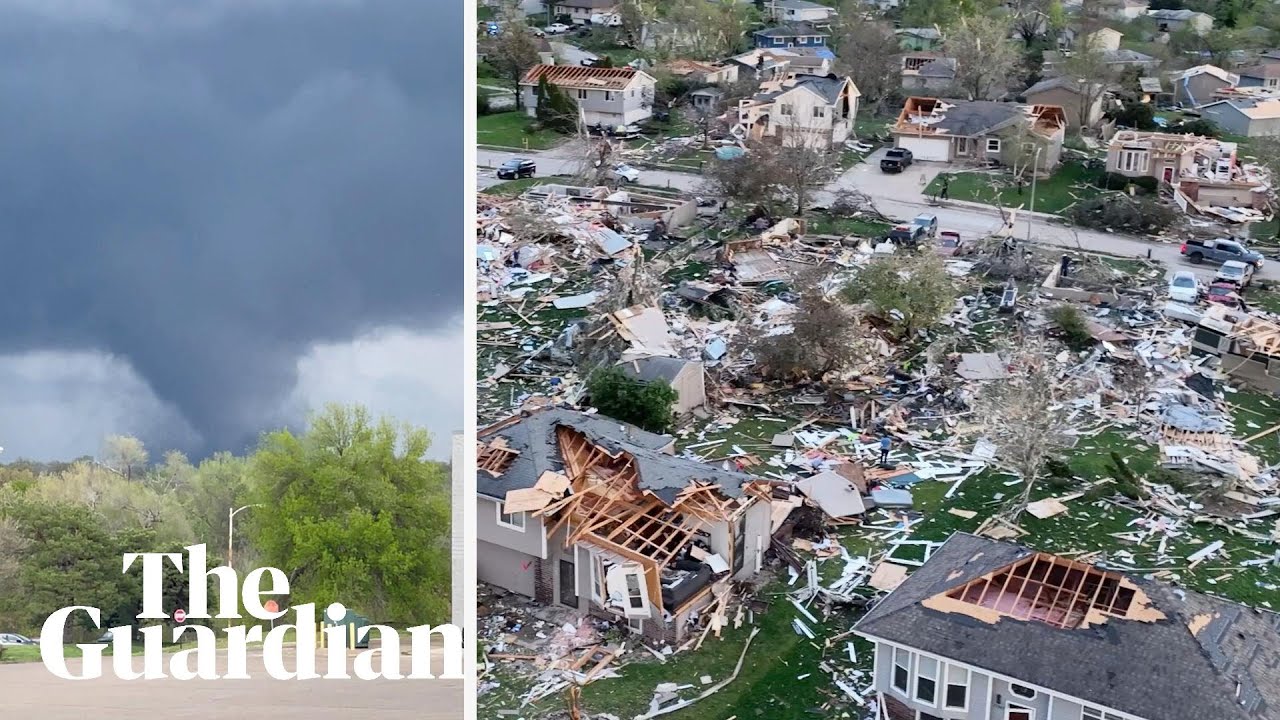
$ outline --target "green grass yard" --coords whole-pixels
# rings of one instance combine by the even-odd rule
[[[522,111],[512,111],[479,116],[477,120],[477,143],[483,146],[520,149],[546,149],[554,146],[563,140],[563,136],[548,130],[536,130],[532,128],[533,120]]]
[[[1032,194],[1031,182],[1024,183],[1020,193],[1016,182],[1008,175],[1000,173],[974,172],[939,174],[926,188],[925,195],[934,196],[940,192],[945,179],[950,178],[949,191],[950,199],[1030,209]],[[1062,166],[1049,177],[1036,180],[1034,211],[1046,213],[1057,214],[1097,191],[1094,181],[1099,174],[1074,162]]]

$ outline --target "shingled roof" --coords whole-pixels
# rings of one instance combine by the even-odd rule
[[[957,532],[902,584],[880,602],[854,628],[861,634],[931,653],[1104,707],[1152,720],[1280,720],[1280,615],[1113,571],[1091,571],[1127,588],[1134,609],[1124,613],[1092,610],[1082,618],[1077,614],[1060,615],[1059,622],[1015,618],[988,599],[981,608],[965,592],[971,582],[1006,572],[1034,557],[1052,557],[1028,548]]]

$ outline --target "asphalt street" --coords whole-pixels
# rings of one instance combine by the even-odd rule
[[[997,208],[954,203],[936,204],[923,194],[924,187],[945,166],[921,162],[901,174],[889,175],[878,171],[878,157],[874,153],[868,160],[852,167],[818,193],[814,200],[818,203],[829,202],[839,191],[853,189],[867,194],[882,214],[900,220],[907,220],[922,212],[929,212],[938,216],[940,227],[957,231],[968,237],[986,236],[999,229],[1003,222]],[[1209,266],[1192,266],[1181,258],[1178,244],[1164,243],[1126,235],[1078,228],[1042,216],[1028,217],[1029,213],[1020,213],[1014,228],[1016,237],[1043,244],[1137,258],[1149,257],[1165,264],[1170,273],[1188,268],[1203,278],[1211,277],[1215,268]],[[499,183],[493,170],[508,158],[526,157],[537,161],[539,175],[571,174],[577,170],[579,153],[574,143],[548,150],[519,153],[484,149],[477,150],[477,188],[482,189]],[[642,184],[698,192],[703,179],[696,174],[642,169]],[[1258,275],[1263,279],[1280,279],[1280,270],[1275,263],[1268,263]]]

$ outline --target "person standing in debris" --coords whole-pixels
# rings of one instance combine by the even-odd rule
[[[881,435],[880,444],[880,456],[879,465],[885,465],[888,463],[888,459],[891,447],[891,437],[887,434]]]
[[[938,197],[945,200],[949,198],[949,185],[950,177],[945,175],[944,174]]]
[[[1065,254],[1061,258],[1061,267],[1060,274],[1062,277],[1066,277],[1070,271],[1071,259],[1069,255]]]

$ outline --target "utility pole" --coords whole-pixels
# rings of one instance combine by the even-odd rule
[[[233,509],[229,509],[228,520],[227,560],[227,566],[233,568],[233,539],[234,517],[242,511],[255,507],[260,507],[260,505],[252,504]]]

